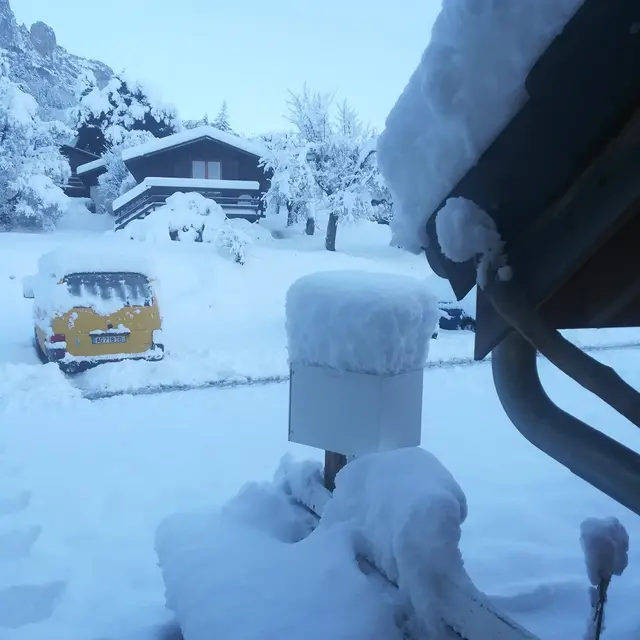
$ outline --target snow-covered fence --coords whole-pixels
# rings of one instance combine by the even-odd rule
[[[437,303],[422,281],[409,277],[353,271],[330,271],[303,276],[292,285],[287,293],[286,318],[291,375],[290,385],[289,441],[327,450],[326,484],[331,489],[335,474],[350,455],[357,455],[419,445],[421,434],[423,371],[427,357],[429,340],[437,321]]]

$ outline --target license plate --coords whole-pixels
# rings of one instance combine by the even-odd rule
[[[92,344],[101,344],[122,343],[126,343],[127,339],[127,335],[103,335],[99,336],[92,336]]]

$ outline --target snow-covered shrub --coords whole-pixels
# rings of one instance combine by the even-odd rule
[[[33,97],[25,93],[9,79],[6,61],[0,50],[0,230],[10,230],[18,227],[50,230],[64,212],[68,199],[60,187],[70,177],[70,169],[67,161],[60,152],[60,147],[71,135],[71,131],[60,121],[42,121],[38,114],[38,105]]]
[[[237,263],[244,264],[249,247],[253,242],[253,238],[234,221],[229,221],[218,203],[197,193],[186,193],[178,192],[168,198],[165,205],[159,208],[145,218],[131,222],[125,229],[131,239],[136,240],[165,242],[170,241],[189,241],[213,244],[221,255],[232,258]]]
[[[598,640],[604,630],[604,606],[607,600],[607,592],[613,575],[621,576],[628,564],[629,538],[626,528],[615,518],[611,517],[606,519],[588,518],[582,523],[580,540],[584,552],[588,577],[591,584],[589,591],[592,613],[584,640]]]

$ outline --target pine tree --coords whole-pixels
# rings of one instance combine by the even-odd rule
[[[228,105],[225,99],[222,104],[219,112],[212,124],[212,126],[224,132],[233,133],[233,131],[229,123],[228,112]]]
[[[154,101],[150,97],[148,93],[138,82],[124,78],[122,74],[114,77],[102,90],[89,82],[80,92],[79,103],[72,111],[72,118],[76,125],[78,137],[77,146],[100,156],[113,145],[119,145],[123,137],[123,132],[144,131],[151,133],[154,137],[161,138],[175,133],[180,126],[173,108]]]

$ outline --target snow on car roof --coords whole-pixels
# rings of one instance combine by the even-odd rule
[[[41,256],[38,263],[38,270],[41,275],[48,275],[61,278],[72,273],[113,272],[121,272],[140,273],[150,278],[153,278],[153,270],[148,260],[137,254],[119,247],[107,250],[60,250],[47,253]]]
[[[387,118],[385,128],[378,140],[378,160],[381,171],[393,195],[396,212],[391,224],[396,238],[406,249],[418,251],[427,244],[425,229],[428,218],[455,185],[480,157],[526,99],[525,81],[530,69],[585,0],[519,0],[512,2],[443,0],[442,7],[431,32],[431,38],[419,64]]]

